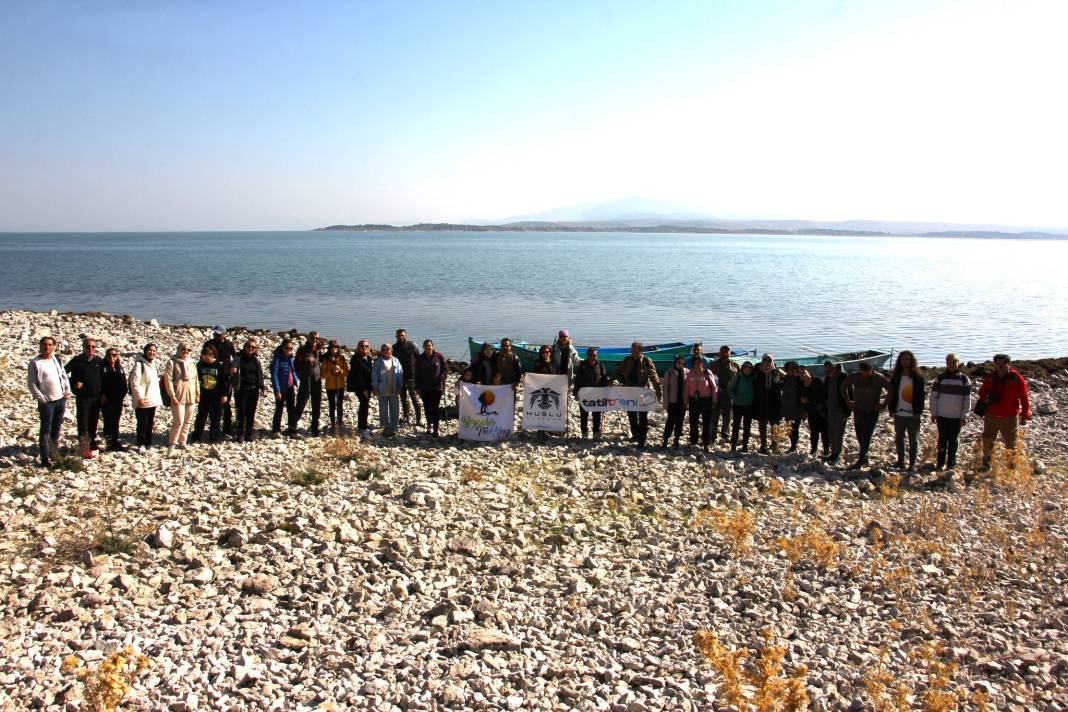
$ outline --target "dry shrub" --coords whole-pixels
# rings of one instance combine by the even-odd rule
[[[704,509],[699,511],[692,522],[694,527],[707,526],[713,529],[724,541],[728,548],[736,555],[743,555],[750,551],[756,527],[756,521],[753,515],[740,508],[735,508],[730,510],[712,509]]]
[[[110,712],[117,709],[135,682],[151,663],[147,657],[128,647],[110,655],[93,668],[81,667],[81,661],[75,656],[70,656],[63,661],[62,670],[68,674],[72,674],[82,683],[84,699],[88,709],[94,712]]]
[[[780,537],[776,542],[776,546],[785,553],[792,566],[804,563],[826,570],[836,563],[841,553],[841,547],[823,528],[818,521],[812,520],[801,534],[793,537]]]
[[[902,476],[895,474],[890,474],[885,477],[883,482],[879,487],[880,494],[886,499],[890,499],[900,497],[901,493],[900,488],[902,480]]]
[[[723,645],[715,634],[707,630],[699,630],[694,636],[694,641],[699,651],[723,679],[719,694],[721,702],[740,711],[753,709],[759,712],[792,712],[808,709],[808,698],[804,681],[808,671],[805,666],[800,666],[788,677],[783,675],[783,660],[785,656],[785,648],[774,644],[774,636],[768,629],[762,632],[763,643],[752,669],[747,671],[744,664],[749,654],[744,650],[732,650]],[[752,689],[751,695],[747,695],[743,688],[743,683]]]
[[[887,651],[884,647],[880,652],[880,658],[878,664],[866,673],[863,681],[875,712],[909,712],[909,688],[903,683],[897,682],[886,666]]]
[[[472,466],[465,466],[460,471],[460,481],[466,484],[482,481],[485,476],[484,471],[480,468]]]

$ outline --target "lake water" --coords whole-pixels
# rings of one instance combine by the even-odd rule
[[[611,346],[643,341],[703,340],[710,351],[723,343],[788,356],[876,347],[914,350],[923,363],[938,363],[951,349],[967,360],[982,360],[1001,350],[1022,358],[1068,355],[1068,241],[970,239],[596,233],[521,233],[201,232],[197,233],[0,234],[0,307],[129,313],[141,319],[318,331],[352,345],[362,336],[382,344],[402,325],[416,341],[430,336],[447,356],[466,356],[466,336],[550,342],[559,328],[568,327],[577,343]]]

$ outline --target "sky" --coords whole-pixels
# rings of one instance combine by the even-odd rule
[[[301,229],[331,224],[485,220],[631,196],[667,201],[711,216],[826,220],[869,219],[1068,227],[1063,171],[1068,167],[1067,2],[927,0],[702,1],[362,2],[4,0],[0,5],[0,231],[224,230]]]

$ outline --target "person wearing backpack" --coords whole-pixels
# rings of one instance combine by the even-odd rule
[[[984,417],[984,426],[982,434],[983,455],[982,464],[984,470],[989,468],[993,447],[999,434],[1006,448],[1015,452],[1018,426],[1032,418],[1028,387],[1022,375],[1015,369],[1011,367],[1011,357],[1006,354],[998,354],[993,357],[995,370],[991,375],[984,379],[978,395],[978,405]]]
[[[580,389],[586,387],[604,387],[608,385],[607,375],[603,364],[598,361],[598,347],[592,346],[586,349],[586,358],[579,362],[575,369],[573,381],[573,392],[576,399],[580,404],[580,429],[582,438],[587,439],[589,433],[588,429],[590,412],[581,406],[579,395]],[[601,432],[602,412],[596,411],[592,413],[593,419],[593,436],[595,440],[600,438]]]
[[[145,454],[152,446],[152,434],[156,409],[164,404],[161,396],[159,371],[156,362],[157,348],[155,344],[149,343],[144,346],[142,354],[136,356],[129,375],[129,387],[132,403],[135,408],[136,426],[136,442],[140,453]]]

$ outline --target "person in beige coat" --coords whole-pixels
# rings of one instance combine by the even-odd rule
[[[171,357],[164,371],[164,387],[171,401],[172,421],[168,442],[170,448],[185,449],[188,432],[194,415],[195,406],[199,401],[199,381],[194,360],[190,356],[190,347],[183,342],[178,344],[175,355]]]

